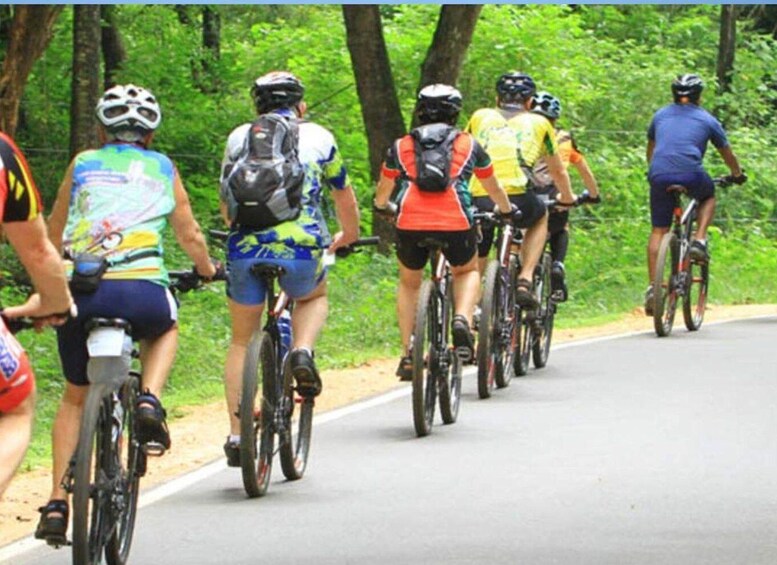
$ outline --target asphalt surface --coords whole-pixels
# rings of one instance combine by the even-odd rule
[[[534,370],[488,400],[478,400],[473,375],[467,378],[459,422],[449,426],[436,425],[431,437],[415,438],[409,395],[315,427],[310,465],[303,480],[285,483],[278,463],[267,497],[250,500],[243,493],[239,470],[227,469],[140,511],[130,564],[401,564],[458,563],[689,564],[777,564],[777,316],[705,327],[693,334],[680,327],[665,340],[646,334],[555,349],[545,370]],[[14,564],[70,564],[70,551],[41,547],[13,559]]]

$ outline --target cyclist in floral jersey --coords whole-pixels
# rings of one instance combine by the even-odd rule
[[[209,257],[205,240],[192,213],[188,197],[176,168],[167,156],[148,149],[155,131],[161,121],[161,110],[154,96],[143,88],[128,85],[111,87],[99,100],[96,111],[104,144],[100,149],[84,151],[74,158],[60,186],[50,219],[51,239],[67,256],[76,260],[86,252],[107,262],[108,268],[94,291],[88,292],[71,282],[79,314],[58,331],[59,352],[66,380],[65,390],[53,427],[53,486],[49,503],[42,508],[36,536],[53,544],[63,544],[67,527],[67,494],[60,484],[76,445],[82,409],[88,391],[87,368],[88,359],[86,322],[93,317],[124,318],[131,324],[133,338],[140,342],[143,393],[138,398],[135,421],[139,441],[157,443],[166,449],[170,447],[170,438],[159,397],[173,363],[177,346],[177,306],[167,287],[168,278],[163,259],[162,232],[169,221],[179,243],[203,277],[214,277],[216,270]]]
[[[313,357],[315,341],[327,317],[326,270],[322,262],[324,253],[352,243],[359,236],[359,211],[354,191],[332,134],[323,127],[302,119],[307,108],[303,99],[304,87],[300,80],[289,72],[277,71],[263,75],[256,80],[250,92],[258,114],[276,113],[299,121],[299,159],[306,172],[302,194],[302,210],[298,218],[263,230],[231,225],[227,213],[226,194],[222,192],[222,212],[231,229],[228,239],[228,287],[229,305],[232,321],[232,336],[225,367],[225,392],[231,430],[224,447],[229,466],[240,466],[239,441],[238,398],[247,346],[254,332],[259,328],[267,290],[262,282],[251,275],[251,267],[259,262],[281,265],[285,270],[278,283],[296,303],[292,317],[293,340],[289,360],[300,394],[316,396],[321,390],[321,382]],[[221,182],[226,179],[240,155],[251,124],[246,123],[233,130],[228,138],[222,165]],[[332,237],[327,229],[320,207],[321,197],[327,187],[334,203],[341,230]]]

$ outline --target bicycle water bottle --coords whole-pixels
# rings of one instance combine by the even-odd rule
[[[285,359],[286,356],[291,347],[292,336],[291,319],[290,312],[286,309],[284,309],[277,320],[280,336],[280,340],[281,360]]]

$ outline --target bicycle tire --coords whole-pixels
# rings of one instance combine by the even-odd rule
[[[517,314],[518,320],[516,334],[517,332],[517,339],[516,343],[517,349],[514,360],[515,376],[525,376],[528,372],[532,348],[532,323],[525,308],[517,308]]]
[[[686,328],[690,331],[696,331],[702,326],[705,311],[709,282],[709,263],[698,263],[689,260],[686,272],[686,289],[683,298],[683,315]]]
[[[284,429],[279,435],[279,452],[282,470],[285,477],[289,480],[297,480],[303,477],[306,468],[311,443],[312,423],[315,402],[313,398],[302,397],[296,394],[295,382],[287,362],[283,371],[284,379],[282,402]],[[299,406],[299,413],[295,423],[294,418],[295,406]]]
[[[678,291],[676,283],[678,272],[678,264],[679,244],[676,234],[669,232],[662,237],[656,261],[653,285],[653,308],[654,328],[658,337],[666,337],[671,333],[677,306]]]
[[[110,437],[110,426],[107,435],[104,429],[105,416],[104,403],[104,387],[91,384],[84,407],[80,427],[73,478],[72,510],[73,517],[72,554],[74,565],[97,565],[101,560],[106,541],[105,526],[108,516],[108,502],[105,498],[99,483],[103,470],[106,436]]]
[[[500,285],[500,294],[503,298],[504,303],[500,320],[501,328],[501,346],[503,353],[503,358],[500,364],[501,368],[495,375],[497,388],[507,388],[515,374],[515,359],[520,337],[519,330],[519,313],[512,290],[515,284],[519,270],[518,257],[510,256],[507,273],[502,275]]]
[[[242,476],[245,491],[250,498],[260,497],[266,493],[270,480],[274,447],[273,411],[276,397],[273,385],[276,379],[275,356],[275,345],[269,332],[257,332],[252,338],[246,353],[239,406],[240,430],[240,456]],[[256,411],[256,397],[260,377],[262,381],[262,393],[261,409]]]
[[[413,418],[415,430],[418,437],[427,436],[432,430],[436,399],[436,381],[427,361],[426,345],[430,327],[432,323],[429,319],[431,311],[431,303],[432,281],[427,280],[422,283],[417,304],[412,346],[413,375],[412,382],[412,395]]]
[[[552,290],[550,277],[551,265],[551,258],[549,254],[545,253],[542,258],[542,272],[540,293],[539,322],[535,327],[537,331],[533,332],[532,355],[534,367],[538,369],[546,367],[549,356],[553,330],[555,311],[555,304],[552,298]]]
[[[133,537],[136,517],[141,473],[145,468],[146,455],[142,450],[135,433],[135,406],[139,392],[139,375],[135,374],[126,381],[120,390],[119,399],[123,417],[121,424],[121,434],[118,441],[111,444],[117,446],[119,467],[121,491],[122,503],[115,521],[116,525],[105,548],[105,557],[108,565],[125,565],[128,559]]]
[[[437,363],[438,377],[438,392],[440,411],[442,422],[447,425],[455,423],[459,415],[461,396],[462,372],[462,362],[450,346],[450,331],[453,308],[452,282],[448,276],[443,307],[436,310],[443,314],[437,328],[436,335],[441,329],[440,341],[437,345],[438,355],[445,356],[442,360],[443,364]],[[438,302],[441,296],[437,295],[434,301]]]
[[[499,337],[497,333],[499,329],[498,317],[501,311],[500,304],[499,273],[500,265],[497,260],[491,260],[486,268],[481,305],[481,317],[478,329],[477,362],[478,367],[477,380],[479,398],[484,399],[490,398],[496,385],[496,375],[500,359],[499,350]]]

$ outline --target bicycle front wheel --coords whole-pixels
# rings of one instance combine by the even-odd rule
[[[277,381],[275,359],[275,346],[271,335],[266,332],[257,332],[251,340],[246,355],[243,374],[241,396],[239,402],[240,434],[240,457],[243,483],[247,494],[252,498],[262,496],[266,493],[269,484],[274,450],[274,436],[273,417],[276,394],[274,385]],[[258,383],[261,378],[263,394],[261,404],[261,409],[257,409],[257,399]]]
[[[701,327],[703,320],[705,311],[709,280],[709,263],[699,263],[689,260],[686,270],[686,289],[683,298],[683,315],[686,328],[690,331],[696,331]]]
[[[431,280],[425,280],[422,285],[419,293],[414,330],[412,338],[412,359],[413,363],[412,396],[413,418],[416,433],[420,438],[431,433],[434,416],[437,390],[435,377],[428,361],[427,348],[427,341],[432,342],[430,338],[435,320],[431,300],[433,287]]]
[[[532,351],[533,365],[538,369],[546,366],[549,355],[552,336],[555,312],[555,304],[552,298],[552,291],[550,278],[551,264],[551,258],[549,254],[545,253],[542,259],[542,267],[543,271],[541,279],[540,300],[541,300],[538,313],[538,319],[533,336]]]
[[[439,314],[439,323],[434,326],[430,346],[430,351],[435,351],[438,358],[435,362],[430,364],[438,375],[438,390],[441,418],[444,424],[451,424],[456,422],[460,407],[462,375],[462,363],[453,349],[449,347],[450,339],[450,322],[452,318],[453,302],[452,285],[449,278],[445,299],[441,303],[441,298],[438,294],[432,299],[434,311]]]
[[[282,421],[284,422],[283,429],[279,434],[279,446],[281,464],[284,475],[288,480],[296,480],[302,478],[306,468],[311,440],[314,405],[314,399],[300,396],[296,393],[295,382],[289,366],[285,362],[283,394],[281,401]],[[295,421],[295,412],[297,412]]]
[[[510,256],[507,273],[500,271],[498,288],[501,304],[497,320],[499,329],[500,351],[500,360],[498,369],[495,375],[497,388],[506,388],[516,373],[515,363],[518,357],[518,349],[521,335],[520,330],[520,310],[516,307],[514,294],[512,290],[516,282],[519,264],[516,256]]]
[[[653,314],[655,331],[659,337],[668,336],[672,330],[677,305],[678,293],[677,283],[678,268],[679,242],[677,237],[672,231],[663,236],[660,245],[656,263],[653,285]]]
[[[110,414],[106,414],[104,398],[105,388],[97,385],[91,385],[86,400],[81,421],[73,479],[73,494],[72,498],[73,526],[72,553],[74,565],[97,565],[101,560],[108,538],[111,519],[110,515],[111,493],[108,488],[110,473],[107,463],[111,437]]]
[[[140,477],[145,473],[146,455],[142,450],[135,433],[135,406],[139,392],[139,375],[133,373],[120,390],[118,398],[113,400],[119,404],[113,408],[112,433],[112,444],[118,464],[115,475],[117,479],[114,499],[117,512],[116,519],[116,526],[109,539],[105,551],[105,555],[108,565],[125,565],[128,560],[136,519]],[[117,414],[122,414],[121,420],[117,421]]]
[[[499,364],[501,360],[499,335],[500,323],[499,317],[501,312],[499,280],[499,273],[500,265],[498,261],[493,260],[487,265],[481,307],[481,317],[478,329],[477,361],[478,367],[478,395],[482,400],[490,397],[495,387],[497,373],[500,369]]]

